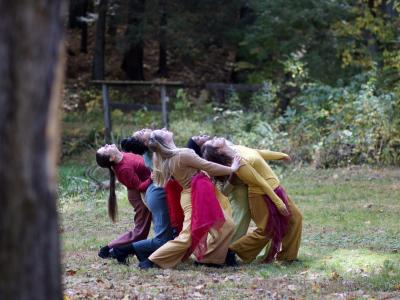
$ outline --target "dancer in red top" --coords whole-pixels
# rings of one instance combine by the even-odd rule
[[[101,248],[98,254],[101,258],[108,258],[110,255],[110,250],[114,247],[119,247],[128,245],[134,242],[146,239],[150,230],[151,222],[151,213],[142,201],[140,192],[145,192],[148,187],[151,183],[150,173],[149,169],[145,166],[143,158],[138,155],[120,152],[115,145],[105,145],[96,152],[96,159],[99,166],[104,168],[108,168],[110,173],[110,192],[108,202],[108,213],[113,222],[115,222],[117,213],[117,206],[115,192],[115,175],[119,181],[128,188],[128,200],[133,207],[135,212],[134,221],[134,229],[125,233],[105,246]],[[102,159],[105,155],[108,159]]]

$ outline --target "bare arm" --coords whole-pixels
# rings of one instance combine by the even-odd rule
[[[223,176],[230,175],[232,171],[231,167],[226,166],[214,163],[201,158],[193,152],[189,151],[185,151],[185,152],[180,153],[180,159],[181,163],[187,166],[197,169],[206,171],[210,176]]]

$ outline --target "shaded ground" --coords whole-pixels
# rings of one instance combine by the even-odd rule
[[[190,260],[174,270],[163,270],[139,271],[136,267],[137,262],[134,258],[129,266],[121,266],[110,260],[102,260],[97,257],[98,248],[130,227],[133,218],[132,211],[126,200],[125,192],[121,187],[117,195],[119,201],[120,221],[114,225],[107,219],[106,206],[107,192],[96,192],[83,175],[83,168],[79,166],[66,166],[61,168],[60,195],[64,252],[63,254],[65,295],[72,299],[193,299],[241,299],[245,298],[258,299],[262,298],[291,299],[308,298],[359,299],[366,298],[391,299],[400,298],[400,226],[398,222],[400,210],[400,169],[374,169],[366,167],[355,167],[343,169],[315,170],[307,168],[293,171],[282,170],[282,183],[304,214],[303,236],[299,262],[288,265],[277,264],[267,265],[254,263],[249,265],[242,264],[237,268],[216,269],[194,266]]]

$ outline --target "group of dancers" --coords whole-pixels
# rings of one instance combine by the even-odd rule
[[[275,261],[297,261],[302,229],[302,215],[295,203],[288,197],[275,174],[266,161],[271,160],[290,160],[289,156],[281,152],[253,149],[240,145],[236,145],[225,139],[205,135],[193,136],[189,140],[186,148],[179,148],[175,145],[172,132],[165,129],[153,130],[147,128],[136,132],[132,136],[121,141],[121,152],[116,145],[105,145],[96,151],[96,161],[100,167],[109,169],[110,179],[110,190],[108,202],[108,212],[111,219],[115,222],[117,211],[117,204],[115,190],[116,179],[127,188],[129,201],[134,209],[134,228],[100,249],[98,255],[102,258],[112,258],[126,265],[129,256],[135,255],[139,262],[138,267],[142,269],[155,268],[173,268],[193,254],[195,259],[195,264],[211,267],[236,266],[238,257],[245,263],[253,261],[264,251],[260,261],[268,263]],[[152,224],[154,232],[153,237],[147,238]],[[257,228],[249,230],[251,219]]]

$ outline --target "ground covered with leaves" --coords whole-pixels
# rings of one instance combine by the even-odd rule
[[[64,298],[76,299],[245,299],[273,298],[278,299],[324,298],[341,299],[385,299],[400,298],[400,169],[379,169],[368,167],[355,167],[320,170],[290,167],[279,171],[283,185],[304,214],[303,233],[299,261],[291,264],[241,264],[236,268],[217,269],[195,266],[190,259],[173,270],[154,269],[149,271],[139,271],[136,258],[131,260],[129,266],[119,265],[113,261],[100,259],[97,255],[98,249],[121,233],[129,229],[133,222],[133,209],[129,206],[124,188],[118,188],[119,222],[113,225],[108,219],[106,209],[107,191],[99,191],[85,175],[85,169],[82,165],[72,164],[61,166],[59,188],[62,241],[63,245]]]

